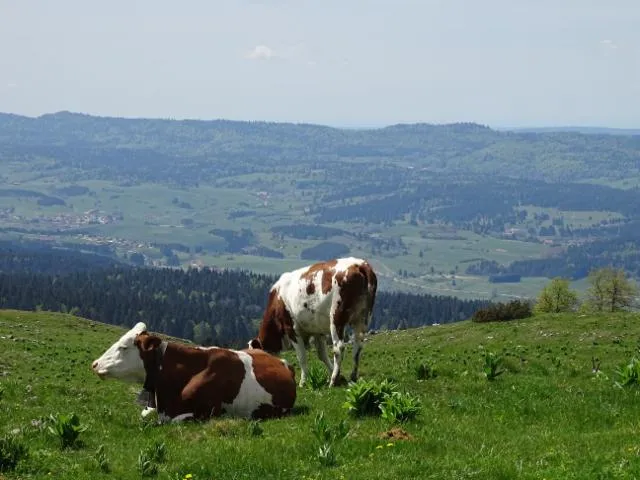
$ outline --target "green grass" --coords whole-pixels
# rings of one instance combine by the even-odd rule
[[[115,381],[101,381],[90,372],[90,363],[122,333],[121,329],[61,314],[0,311],[0,437],[14,430],[18,440],[28,446],[29,456],[13,471],[1,473],[7,478],[67,478],[72,479],[141,478],[140,463],[152,459],[151,478],[181,479],[190,472],[194,479],[215,478],[353,479],[388,478],[529,478],[533,479],[636,478],[640,475],[640,448],[638,410],[639,387],[617,389],[615,370],[638,352],[640,317],[637,313],[595,317],[573,315],[549,316],[500,324],[473,324],[469,322],[374,335],[366,342],[361,367],[363,378],[380,380],[389,378],[421,401],[421,415],[400,425],[412,439],[379,438],[395,426],[379,417],[352,418],[345,409],[346,389],[300,389],[297,404],[301,410],[289,418],[260,422],[260,428],[246,420],[223,418],[196,424],[149,426],[140,422],[140,408],[133,402],[139,387]],[[336,467],[323,467],[318,458],[318,442],[314,435],[314,420],[321,411],[332,429],[346,419],[351,433],[335,445]],[[61,449],[59,440],[37,423],[53,414],[75,414],[86,428],[73,448]],[[489,382],[483,374],[486,350],[502,356],[504,373]],[[425,362],[437,370],[437,377],[419,381],[415,366]],[[600,358],[601,375],[592,374],[592,357]],[[347,358],[344,369],[350,370],[351,361]]]

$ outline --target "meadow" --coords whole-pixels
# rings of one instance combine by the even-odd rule
[[[365,344],[361,365],[362,379],[378,382],[389,380],[421,401],[418,417],[400,422],[376,416],[354,417],[344,407],[348,388],[299,388],[296,413],[286,418],[257,422],[222,417],[201,423],[157,425],[142,421],[134,399],[141,386],[99,379],[90,371],[90,363],[123,333],[122,329],[67,315],[44,312],[0,311],[0,424],[0,456],[19,445],[26,449],[14,468],[0,473],[0,479],[46,478],[93,479],[105,478],[212,479],[270,478],[293,479],[427,478],[531,479],[637,478],[640,474],[640,448],[637,409],[640,392],[637,374],[630,370],[624,380],[616,372],[639,353],[640,315],[630,313],[596,316],[571,314],[543,316],[497,324],[458,323],[370,335]],[[73,446],[62,448],[58,436],[49,430],[52,416],[75,414],[83,428]],[[345,438],[333,441],[334,462],[327,462],[318,439],[316,417],[322,412],[329,431],[338,432],[342,421],[349,428]],[[312,355],[312,365],[318,367],[318,360]],[[291,351],[285,356],[295,362]]]

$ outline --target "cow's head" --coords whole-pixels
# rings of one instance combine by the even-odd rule
[[[295,341],[295,334],[293,330],[292,319],[283,301],[276,290],[271,290],[268,302],[259,331],[258,336],[248,342],[248,348],[261,349],[273,354],[277,354],[284,349],[290,348],[290,337]]]
[[[103,355],[93,362],[92,367],[93,371],[102,379],[109,378],[114,378],[134,382],[144,380],[145,376],[144,364],[139,352],[134,343],[136,336],[141,333],[146,331],[146,325],[142,322],[138,322],[131,330],[126,333],[102,354]]]

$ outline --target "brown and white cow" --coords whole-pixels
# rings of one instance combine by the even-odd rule
[[[144,381],[144,388],[139,399],[147,399],[148,403],[143,416],[156,410],[161,419],[180,420],[191,417],[202,419],[220,415],[225,412],[231,416],[249,418],[265,418],[285,415],[293,408],[296,398],[296,385],[293,369],[278,357],[257,350],[234,350],[216,347],[202,347],[167,341],[158,336],[147,332],[145,324],[141,322],[124,335],[97,360],[92,365],[94,372],[101,378],[117,378],[133,381]]]
[[[271,288],[268,301],[257,337],[248,343],[251,348],[262,349],[275,354],[288,347],[290,342],[294,347],[301,370],[300,386],[304,385],[308,372],[306,350],[310,337],[314,337],[318,355],[331,373],[330,385],[334,386],[340,375],[341,363],[344,351],[344,332],[347,325],[353,329],[353,352],[354,364],[351,376],[352,382],[357,379],[364,334],[371,320],[377,288],[377,277],[370,264],[366,260],[350,257],[320,262],[292,271],[283,273]],[[326,337],[330,333],[333,346],[333,365],[328,359],[326,349]]]

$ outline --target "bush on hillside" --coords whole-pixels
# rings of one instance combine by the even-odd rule
[[[506,321],[531,317],[533,314],[530,302],[519,300],[514,300],[507,303],[500,303],[492,304],[487,307],[477,310],[472,317],[472,321],[480,323],[499,321]]]
[[[570,283],[568,279],[559,278],[555,278],[544,287],[539,296],[535,305],[534,310],[538,313],[557,313],[573,311],[578,304],[578,294],[570,288]]]

